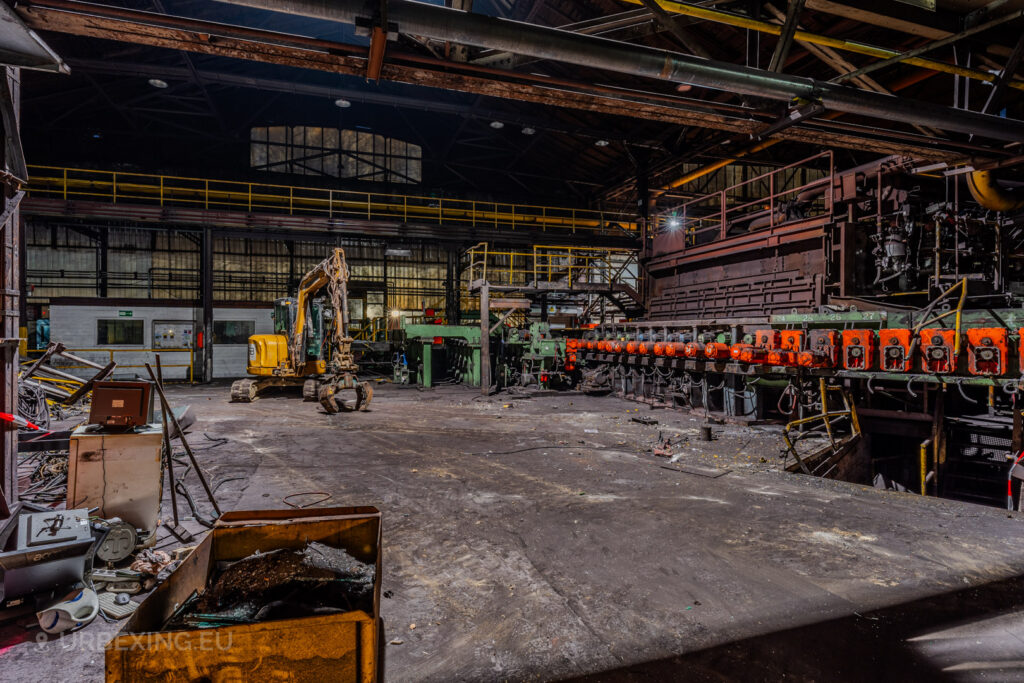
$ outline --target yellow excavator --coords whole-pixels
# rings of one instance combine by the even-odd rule
[[[274,333],[253,335],[249,338],[247,371],[250,377],[235,381],[231,388],[231,401],[250,402],[258,398],[265,389],[272,387],[302,386],[304,400],[319,400],[328,413],[366,409],[372,399],[373,392],[370,384],[356,380],[357,365],[352,352],[352,338],[348,336],[349,318],[347,292],[349,274],[343,248],[335,248],[330,256],[305,274],[299,285],[296,297],[275,300],[273,313]],[[354,389],[355,401],[338,400],[339,391]],[[314,298],[326,287],[326,298]]]

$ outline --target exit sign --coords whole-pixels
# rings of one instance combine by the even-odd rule
[[[118,313],[119,317],[132,317],[133,313],[133,312],[129,310],[125,311],[126,310],[122,310]]]

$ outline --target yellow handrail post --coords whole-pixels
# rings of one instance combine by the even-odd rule
[[[164,205],[164,176],[160,175],[159,178],[159,204],[162,208]]]
[[[67,199],[67,191],[68,187],[67,168],[63,168],[63,198],[65,202]]]
[[[209,180],[204,180],[204,210],[209,210]]]
[[[112,200],[116,205],[117,199],[117,174],[115,171],[112,175]]]

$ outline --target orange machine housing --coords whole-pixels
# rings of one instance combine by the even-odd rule
[[[587,351],[592,351],[596,349],[598,342],[592,339],[585,342]]]
[[[912,331],[908,329],[888,328],[879,330],[880,356],[882,370],[897,372],[910,372],[912,362],[911,353]]]
[[[708,359],[715,360],[724,360],[730,358],[730,347],[728,344],[717,342],[709,342],[704,347],[704,354]]]
[[[781,335],[780,331],[772,329],[766,329],[764,330],[755,330],[754,335],[754,341],[752,346],[768,350],[776,349],[781,347]]]
[[[784,330],[780,332],[780,343],[778,348],[784,350],[798,352],[803,349],[803,342],[804,332],[801,330]]]
[[[739,356],[738,360],[743,363],[752,364],[761,364],[766,363],[770,351],[764,348],[753,346],[743,350]]]
[[[693,341],[685,344],[684,349],[684,355],[689,358],[697,358],[701,353],[704,347],[698,342]]]
[[[635,354],[637,351],[640,343],[634,340],[632,340],[627,342],[625,349],[627,353],[631,354]]]
[[[670,342],[666,344],[665,355],[669,357],[683,357],[685,354],[685,350],[686,344],[679,342]]]
[[[798,358],[798,352],[782,349],[776,349],[767,352],[765,360],[765,365],[782,366],[796,366]]]
[[[611,351],[615,353],[622,353],[625,348],[625,343],[619,340],[617,340],[611,343]]]
[[[1005,374],[1007,370],[1009,343],[1009,337],[1008,330],[1004,328],[976,328],[967,330],[968,370],[972,375],[996,376]]]
[[[653,351],[654,355],[659,356],[666,355],[665,350],[668,345],[666,342],[660,341],[654,343],[653,347]]]
[[[730,350],[730,357],[734,360],[740,360],[744,351],[754,348],[751,344],[743,343],[738,343],[731,345]]]
[[[921,354],[921,369],[926,372],[947,374],[955,371],[958,362],[954,353],[957,331],[950,329],[929,328],[921,330],[920,334]]]
[[[798,365],[805,367],[831,368],[836,366],[839,360],[840,338],[839,331],[819,329],[808,332],[807,349],[798,354]]]
[[[842,350],[843,368],[851,370],[873,370],[876,345],[876,336],[874,330],[864,329],[842,330]]]

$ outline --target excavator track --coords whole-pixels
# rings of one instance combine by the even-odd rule
[[[240,379],[232,383],[231,388],[231,401],[236,402],[251,402],[257,399],[258,387],[257,380],[253,379]]]
[[[306,380],[303,384],[302,393],[304,401],[317,401],[319,397],[319,391],[321,383],[319,379],[311,378]]]

